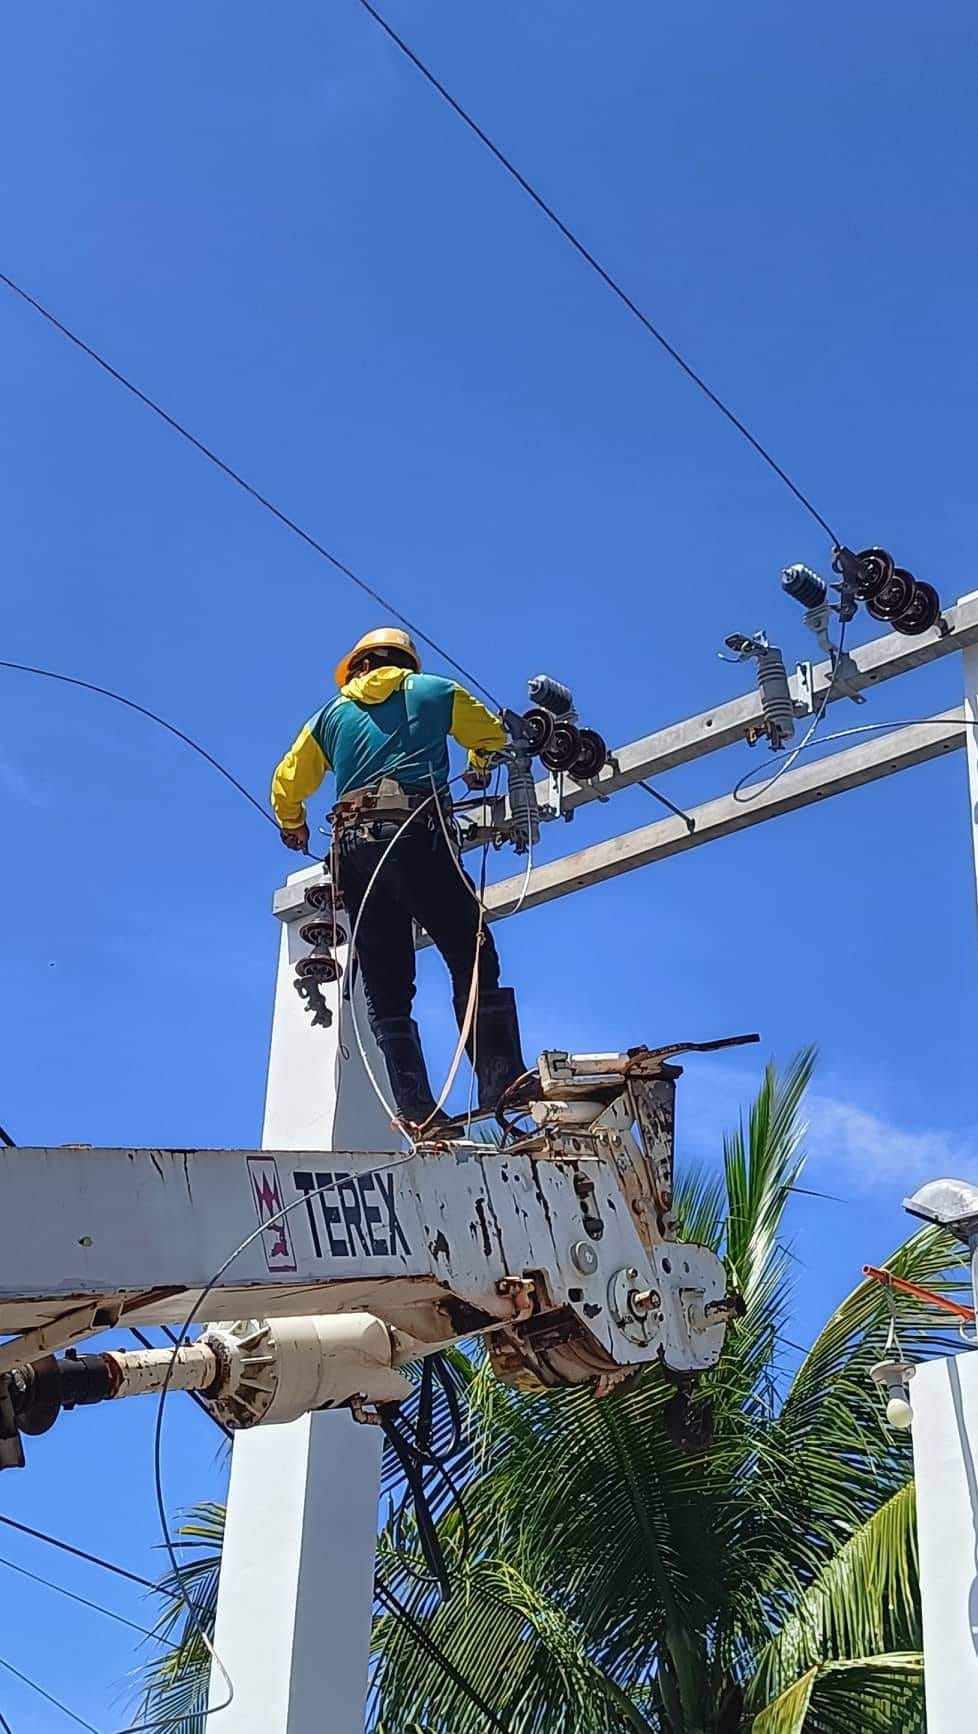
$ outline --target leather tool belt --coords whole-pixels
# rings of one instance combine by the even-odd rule
[[[330,815],[334,836],[338,838],[353,828],[369,837],[372,825],[379,823],[396,825],[403,822],[414,811],[427,804],[433,805],[430,794],[405,791],[393,778],[383,778],[376,787],[348,791],[336,805]],[[444,804],[448,804],[447,792],[439,796]]]

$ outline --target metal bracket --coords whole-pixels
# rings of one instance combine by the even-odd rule
[[[854,661],[847,652],[843,651],[831,639],[828,628],[834,609],[827,602],[804,613],[804,623],[816,638],[820,646],[832,664],[831,686],[834,691],[858,704],[866,703],[865,697],[855,684],[859,677],[859,671]],[[811,665],[808,663],[810,708],[812,714],[817,707]],[[798,665],[799,678],[803,665]]]
[[[100,1330],[113,1328],[118,1322],[123,1310],[123,1301],[100,1301],[72,1310],[47,1324],[28,1331],[0,1345],[0,1375],[10,1372],[18,1363],[36,1360],[58,1349],[64,1348]]]

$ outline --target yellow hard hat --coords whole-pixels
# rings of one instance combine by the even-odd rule
[[[342,687],[349,681],[351,666],[365,653],[371,650],[398,650],[411,656],[416,673],[421,671],[421,661],[417,650],[408,633],[398,627],[384,626],[364,634],[337,666],[335,674],[337,686]]]

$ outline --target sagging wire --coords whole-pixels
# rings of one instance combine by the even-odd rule
[[[423,1125],[422,1132],[447,1101],[464,1053],[471,1037],[471,1075],[466,1118],[466,1135],[470,1135],[473,1109],[473,1095],[476,1075],[477,1041],[481,970],[481,953],[487,916],[484,896],[489,844],[488,839],[483,846],[480,886],[478,890],[464,870],[459,857],[457,840],[450,833],[442,802],[439,798],[433,769],[429,764],[429,773],[440,823],[447,849],[463,883],[477,903],[478,913],[473,968],[465,1012],[456,1049],[444,1084],[437,1098],[434,1112]],[[497,793],[499,774],[497,770]]]
[[[234,1700],[234,1686],[195,1605],[185,1589],[175,1541],[170,1530],[162,1478],[162,1433],[166,1402],[177,1357],[208,1299],[235,1260],[266,1233],[269,1227],[281,1222],[308,1200],[324,1195],[334,1184],[330,1181],[308,1193],[303,1193],[268,1216],[236,1246],[207,1282],[181,1327],[161,1386],[154,1429],[153,1462],[154,1491],[162,1537],[172,1570],[177,1593],[187,1612],[191,1629],[202,1644],[221,1677],[226,1695],[222,1701],[199,1713],[204,1720],[226,1709]],[[385,1172],[411,1161],[414,1153],[412,1149],[409,1153],[392,1154],[388,1161],[375,1164],[364,1176]],[[157,1721],[133,1724],[117,1734],[153,1734],[161,1727]],[[158,1593],[158,1585],[149,1585],[153,1590]]]
[[[792,752],[791,763],[802,752],[817,746],[825,746],[838,741],[877,732],[894,731],[904,728],[933,726],[946,729],[956,723],[963,727],[978,728],[978,719],[962,716],[958,718],[906,718],[856,726],[822,735],[817,740],[806,737]],[[756,792],[763,795],[791,766],[786,763],[773,778]],[[737,785],[735,790],[743,787],[748,777],[756,775],[760,767],[754,766]]]
[[[349,953],[351,960],[355,959],[357,938],[365,907],[383,868],[396,845],[412,823],[429,807],[434,797],[428,796],[410,811],[387,844],[374,868],[359,906],[350,936]],[[359,1026],[356,1007],[355,991],[352,984],[349,999],[351,1023],[360,1057],[375,1095],[391,1122],[400,1124],[395,1107],[388,1101],[377,1080],[369,1059]],[[409,1131],[401,1126],[413,1154],[417,1146]]]
[[[801,754],[812,746],[834,690],[839,673],[843,665],[847,622],[842,619],[838,646],[834,649],[831,675],[804,737],[788,754],[777,770],[768,780],[757,787],[748,795],[741,794],[762,767],[754,766],[736,783],[732,792],[733,799],[740,804],[748,804],[769,792],[793,766]]]
[[[43,304],[8,275],[0,271],[0,282],[23,301],[146,407],[303,542],[397,620],[414,636],[419,639],[487,697],[498,710],[504,709],[489,690],[439,644],[401,613],[389,600],[363,579],[242,476],[214,451],[59,319]]]
[[[436,1641],[378,1573],[375,1577],[374,1588],[377,1599],[391,1615],[400,1620],[420,1647],[432,1658],[447,1676],[480,1712],[485,1719],[485,1727],[494,1729],[499,1734],[513,1734],[507,1724],[503,1722],[474,1686],[446,1655]]]
[[[62,673],[5,659],[0,659],[0,668],[44,678],[81,689],[106,698],[142,716],[180,741],[200,757],[240,794],[261,817],[278,831],[278,822],[266,805],[262,804],[219,760],[190,735],[160,715],[135,701],[107,687]],[[312,860],[321,860],[307,849],[304,853]]]
[[[99,1730],[42,1687],[29,1676],[23,1673],[5,1658],[0,1657],[0,1667],[12,1675],[58,1710],[67,1718],[92,1734],[100,1734]],[[157,1723],[149,1726],[159,1729],[161,1725]]]
[[[159,1585],[151,1580],[104,1558],[73,1545],[4,1514],[0,1514],[0,1524],[47,1544],[73,1557],[94,1565],[155,1594],[160,1594]]]
[[[447,1491],[451,1507],[458,1512],[460,1531],[458,1569],[462,1568],[470,1552],[471,1536],[463,1497],[447,1466],[465,1446],[461,1408],[443,1354],[427,1357],[422,1364],[413,1437],[409,1437],[396,1417],[394,1407],[382,1411],[382,1425],[389,1445],[397,1459],[405,1479],[405,1490],[397,1512],[390,1520],[393,1549],[405,1571],[417,1581],[437,1583],[444,1599],[451,1594],[451,1583],[441,1538],[425,1482],[426,1469],[433,1469]],[[448,1445],[436,1450],[433,1438],[433,1396],[436,1378],[447,1403],[451,1430]],[[426,1572],[419,1571],[403,1544],[403,1524],[408,1502],[414,1503],[418,1537]]]
[[[57,1583],[29,1570],[0,1554],[0,1567],[8,1569],[53,1592],[109,1619],[159,1644],[166,1643],[159,1634],[98,1603],[76,1593]]]
[[[368,0],[359,0],[364,9],[526,194],[575,251],[606,285],[646,331],[781,480],[811,517],[827,533],[834,548],[840,544],[830,525],[772,455],[649,318],[610,272],[528,180],[489,135],[439,80],[427,65]]]

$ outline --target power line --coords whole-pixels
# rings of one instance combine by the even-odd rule
[[[150,1638],[157,1642],[162,1642],[157,1633],[96,1602],[90,1600],[0,1555],[0,1566],[10,1570],[32,1581],[65,1598],[73,1601],[116,1622],[145,1637]]]
[[[714,391],[642,310],[616,279],[561,218],[479,124],[451,94],[430,69],[368,0],[360,0],[360,4],[454,112],[476,136],[576,251],[687,376],[751,446],[837,546],[839,541],[828,523],[786,472],[740,419]]]
[[[76,677],[38,667],[0,658],[0,667],[55,681],[85,690],[107,698],[143,716],[172,735],[200,756],[249,802],[263,818],[278,829],[277,822],[267,808],[218,760],[191,736],[150,709],[108,688]]]
[[[0,1141],[8,1148],[16,1148],[16,1142],[2,1126],[0,1126]]]
[[[162,1593],[158,1584],[125,1568],[14,1519],[5,1514],[0,1514],[0,1523],[19,1532],[41,1541],[75,1557],[97,1566],[156,1594]]]
[[[502,1734],[512,1733],[474,1686],[451,1661],[442,1649],[394,1592],[378,1575],[374,1585],[376,1597],[392,1615],[403,1622],[416,1641],[432,1658],[452,1682],[460,1689],[487,1720],[487,1725]]]
[[[482,693],[499,711],[503,708],[491,692],[469,671],[382,595],[232,467],[213,450],[58,318],[49,309],[9,276],[0,271],[0,281],[125,389],[148,408],[227,477],[308,546],[398,621]]]
[[[23,1673],[2,1657],[0,1657],[0,1667],[7,1671],[61,1712],[65,1716],[92,1734],[99,1734],[99,1730],[70,1709],[62,1702],[48,1692],[29,1676]]]

